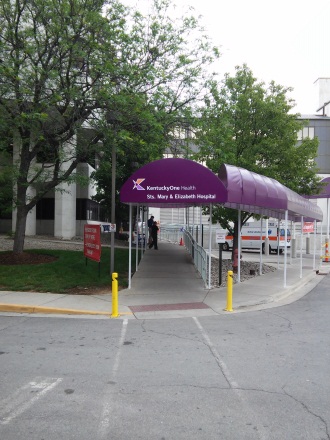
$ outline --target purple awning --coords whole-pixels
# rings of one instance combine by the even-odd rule
[[[226,206],[231,208],[238,209],[255,212],[255,213],[267,215],[266,211],[285,211],[286,207],[286,197],[284,189],[277,181],[235,166],[223,164],[219,171],[219,179],[223,182],[227,189],[228,193],[228,199]]]
[[[227,201],[227,190],[223,184],[214,173],[204,166],[194,161],[180,158],[170,158],[154,161],[144,166],[134,173],[125,183],[121,189],[120,194],[120,200],[124,203],[138,204],[159,207],[183,207],[212,204],[222,204]]]
[[[228,208],[238,209],[265,216],[279,218],[284,218],[286,210],[290,219],[300,221],[301,216],[313,220],[323,220],[322,210],[315,204],[284,186],[274,179],[234,166],[223,164],[220,169],[218,176],[204,166],[191,160],[178,158],[170,158],[162,159],[149,163],[138,170],[125,182],[120,192],[120,199],[122,203],[159,207],[184,207],[213,204],[221,204]]]
[[[247,170],[231,165],[224,164],[220,167],[219,174],[219,179],[223,182],[227,189],[228,193],[228,200],[224,206],[266,216],[279,218],[283,218],[287,209],[290,220],[298,220],[301,216],[317,220],[323,220],[323,215],[322,210],[317,206],[275,180]]]

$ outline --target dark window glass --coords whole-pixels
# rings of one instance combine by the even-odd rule
[[[37,220],[54,220],[55,216],[55,199],[53,198],[45,198],[38,201],[36,207],[36,216]]]
[[[99,219],[99,204],[96,202],[91,200],[85,199],[77,199],[76,202],[76,219],[79,220],[91,220],[98,221]]]

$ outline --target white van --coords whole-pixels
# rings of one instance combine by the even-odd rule
[[[266,221],[262,221],[262,235],[261,232],[261,224],[260,220],[255,222],[248,222],[241,228],[241,249],[251,249],[260,250],[260,246],[262,246],[262,253],[266,252],[265,251],[266,225]],[[278,224],[274,221],[268,221],[269,253],[278,251],[282,254],[286,246],[289,249],[291,245],[291,235],[290,230],[287,230],[287,242],[285,247],[285,234],[284,224],[280,222],[279,235],[279,242],[278,239]],[[223,250],[228,250],[233,248],[233,236],[227,234],[225,243],[223,245]]]

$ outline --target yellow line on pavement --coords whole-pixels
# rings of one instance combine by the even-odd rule
[[[16,304],[6,304],[0,303],[0,311],[3,312],[27,313],[31,314],[35,313],[52,314],[58,314],[81,315],[96,315],[111,316],[111,312],[103,312],[71,309],[57,308],[37,306],[31,306]],[[119,315],[132,315],[132,313],[126,312],[120,313],[119,311]]]

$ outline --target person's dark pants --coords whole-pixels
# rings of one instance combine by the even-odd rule
[[[158,249],[158,245],[157,240],[158,239],[157,234],[156,234],[152,236],[153,241],[153,245],[154,249]]]

